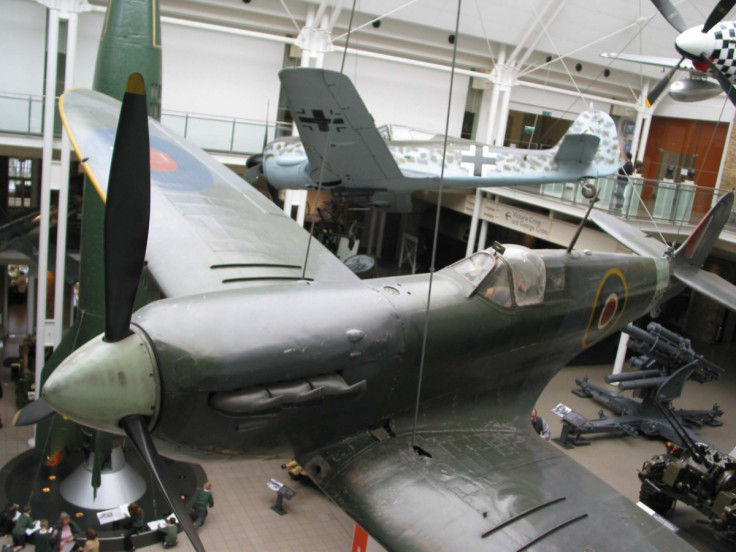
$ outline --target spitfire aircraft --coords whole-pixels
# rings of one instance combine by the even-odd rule
[[[651,310],[687,284],[736,310],[736,287],[699,269],[731,212],[734,195],[725,194],[680,248],[666,248],[617,219],[598,213],[595,220],[641,256],[498,246],[475,254],[435,273],[361,280],[273,204],[195,146],[146,116],[144,87],[139,75],[132,75],[122,104],[94,90],[71,90],[63,95],[59,108],[75,149],[97,191],[105,201],[105,333],[71,354],[46,380],[40,401],[82,425],[129,437],[166,494],[166,473],[156,446],[168,453],[191,455],[295,456],[322,490],[388,550],[587,550],[612,541],[618,551],[691,550],[688,545],[617,492],[535,435],[527,419],[537,397],[556,372],[578,353]],[[163,297],[130,314],[144,261]],[[188,519],[182,501],[168,492],[169,502],[185,523]],[[198,551],[205,550],[190,523],[184,526]]]
[[[603,57],[670,68],[669,72],[655,87],[647,97],[647,106],[653,105],[671,81],[678,70],[690,71],[691,78],[673,82],[669,89],[669,94],[674,100],[687,102],[704,100],[713,97],[723,91],[727,94],[732,103],[736,104],[736,90],[733,83],[736,78],[736,21],[721,21],[736,3],[736,0],[720,0],[702,26],[688,28],[684,20],[670,0],[652,0],[654,5],[670,24],[680,33],[675,42],[675,49],[683,56],[679,59],[630,54],[603,53]],[[714,77],[718,82],[709,81],[708,76]]]
[[[607,114],[592,109],[580,114],[557,146],[546,150],[531,150],[483,145],[467,140],[451,139],[443,161],[444,136],[430,136],[420,140],[408,140],[382,135],[350,79],[343,74],[325,69],[295,68],[281,71],[279,76],[300,136],[280,138],[268,143],[263,154],[251,158],[246,179],[253,184],[261,172],[270,186],[280,189],[316,189],[319,183],[334,194],[351,198],[364,204],[394,211],[407,211],[411,209],[410,195],[412,191],[435,189],[442,173],[444,188],[462,188],[572,181],[587,177],[597,178],[615,173],[619,167],[619,147],[615,125]]]

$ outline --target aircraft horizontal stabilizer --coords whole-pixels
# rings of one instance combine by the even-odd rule
[[[612,237],[617,241],[639,255],[645,256],[662,257],[667,250],[667,246],[663,243],[648,236],[619,218],[594,209],[590,212],[590,217],[601,229]]]
[[[730,192],[720,198],[716,204],[703,218],[696,228],[680,247],[672,253],[671,272],[676,281],[688,286],[725,307],[736,311],[736,286],[713,273],[700,269],[717,240],[733,209],[734,194]],[[637,254],[645,256],[661,257],[668,253],[669,248],[663,243],[652,238],[618,218],[594,209],[589,216],[602,230]]]
[[[680,282],[690,287],[701,294],[731,310],[736,311],[736,286],[713,273],[692,267],[675,268],[674,274],[675,278]]]

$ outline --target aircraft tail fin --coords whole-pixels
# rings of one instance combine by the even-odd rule
[[[642,255],[660,257],[664,255],[671,256],[671,273],[675,280],[699,292],[729,309],[736,311],[736,286],[713,273],[700,269],[715,244],[733,209],[734,193],[730,192],[720,198],[716,204],[704,217],[691,234],[679,248],[672,253],[662,242],[652,238],[618,218],[596,210],[592,211],[590,217],[600,227],[615,239],[636,253]]]
[[[578,116],[556,147],[555,160],[561,164],[587,165],[594,164],[593,176],[603,176],[615,173],[619,166],[619,150],[618,137],[615,124],[609,115],[600,111],[589,109]]]
[[[283,69],[279,74],[289,106],[309,160],[312,180],[328,185],[348,185],[354,181],[400,178],[402,175],[385,142],[376,128],[374,121],[350,79],[339,72],[312,68]]]
[[[736,287],[716,274],[700,269],[715,244],[723,228],[728,221],[734,205],[734,192],[729,192],[720,198],[716,204],[703,218],[691,234],[679,248],[673,253],[673,275],[680,282],[694,289],[704,295],[730,309],[736,311]]]
[[[728,220],[733,209],[734,197],[733,193],[729,192],[721,197],[718,201],[704,217],[686,240],[674,253],[674,262],[679,265],[686,265],[697,268],[702,266]]]

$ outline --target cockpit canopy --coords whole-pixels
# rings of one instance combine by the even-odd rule
[[[505,307],[524,306],[542,303],[544,298],[546,277],[546,267],[541,257],[526,247],[515,245],[507,245],[502,255],[492,249],[481,251],[453,265],[453,269],[467,279],[473,287],[473,291],[468,295],[478,294],[491,301]]]

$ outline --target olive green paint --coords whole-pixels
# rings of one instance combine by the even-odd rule
[[[161,76],[161,38],[158,0],[110,0],[101,35],[94,76],[93,88],[117,99],[122,99],[129,74],[136,71],[143,75],[147,89],[149,115],[160,120]],[[104,255],[103,250],[104,202],[89,179],[85,177],[83,194],[79,301],[79,315],[43,368],[41,381],[43,385],[47,378],[70,353],[104,331]],[[80,444],[82,438],[78,425],[55,416],[37,425],[36,449],[42,454],[52,456],[65,447],[74,448]],[[144,289],[137,302],[144,305],[146,294]],[[110,438],[100,441],[108,444],[112,443]],[[105,458],[102,454],[95,458]]]

